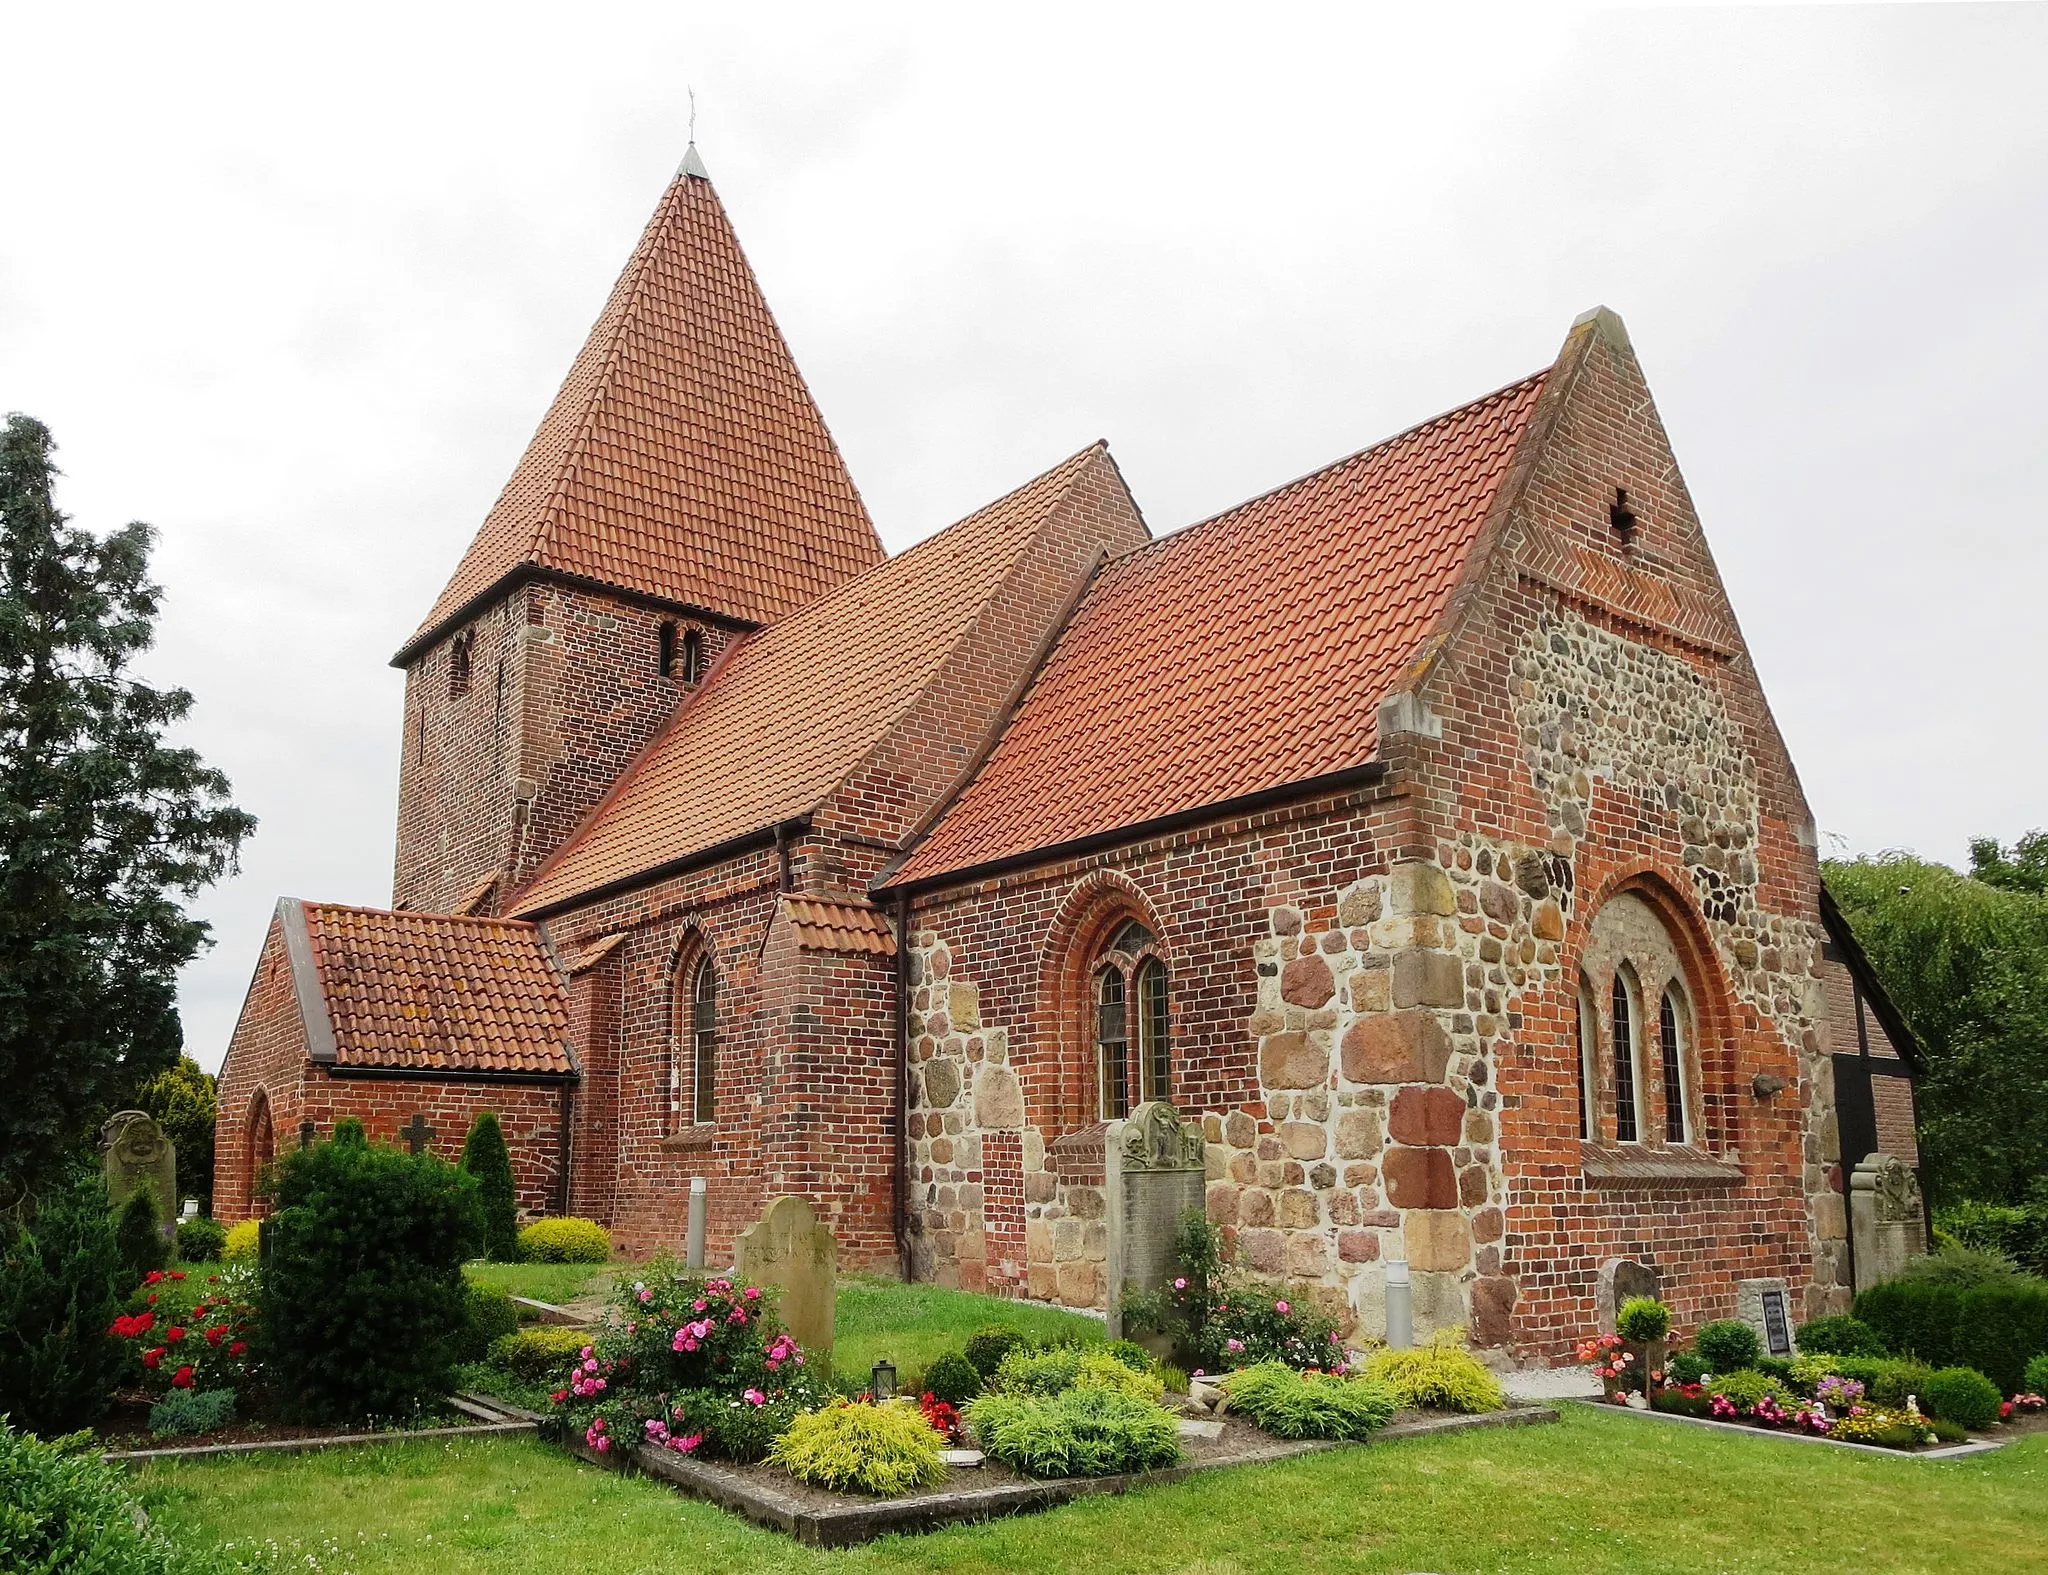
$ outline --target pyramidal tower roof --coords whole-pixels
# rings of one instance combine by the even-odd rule
[[[402,666],[510,580],[533,575],[588,582],[757,624],[773,622],[885,557],[864,505],[759,288],[693,143],[566,378],[510,479],[429,615],[393,661]]]

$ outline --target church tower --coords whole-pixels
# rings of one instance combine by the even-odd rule
[[[589,812],[731,643],[881,561],[885,554],[853,482],[762,295],[701,160],[691,147],[539,428],[434,608],[392,661],[407,673],[393,906],[429,911],[496,912]]]

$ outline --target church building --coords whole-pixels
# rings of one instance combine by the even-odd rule
[[[539,429],[439,598],[393,660],[407,679],[391,908],[280,901],[220,1077],[215,1206],[225,1220],[259,1212],[263,1163],[354,1114],[377,1136],[454,1157],[476,1112],[503,1120],[525,1210],[597,1218],[631,1254],[680,1249],[691,1181],[705,1180],[714,1255],[778,1193],[804,1194],[838,1235],[842,1263],[1003,1295],[1103,1306],[1105,1125],[1160,1099],[1204,1130],[1208,1208],[1246,1269],[1302,1286],[1357,1331],[1381,1326],[1387,1261],[1410,1265],[1418,1319],[1526,1359],[1557,1358],[1611,1313],[1615,1266],[1648,1267],[1684,1327],[1733,1312],[1738,1280],[1783,1279],[1806,1316],[1847,1305],[1846,1170],[1877,1147],[1912,1161],[1911,1045],[1820,884],[1814,824],[1622,321],[1600,308],[1571,324],[1553,363],[1203,521],[1156,536],[1099,441],[893,558],[884,548],[693,148],[667,191]]]

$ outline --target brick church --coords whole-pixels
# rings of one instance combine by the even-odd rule
[[[223,1219],[255,1213],[264,1161],[356,1114],[375,1136],[454,1156],[477,1111],[505,1122],[524,1208],[596,1217],[634,1254],[679,1246],[691,1178],[706,1179],[714,1253],[776,1193],[801,1192],[833,1223],[844,1261],[994,1293],[1102,1305],[1104,1123],[1162,1098],[1205,1127],[1209,1206],[1248,1268],[1301,1283],[1367,1332],[1381,1319],[1386,1260],[1410,1264],[1421,1323],[1469,1323],[1476,1343],[1551,1357],[1595,1326],[1618,1262],[1651,1265],[1684,1325],[1731,1311],[1738,1278],[1782,1277],[1809,1313],[1846,1304],[1845,1170],[1877,1147],[1912,1160],[1911,1044],[1819,883],[1814,825],[1622,322],[1602,308],[1573,323],[1551,365],[1194,525],[1154,536],[1105,445],[1092,443],[904,553],[888,556],[693,149],[663,198],[539,429],[439,598],[393,660],[407,674],[392,907],[280,901],[221,1074],[216,1199]]]

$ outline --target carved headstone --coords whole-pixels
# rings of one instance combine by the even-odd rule
[[[733,1278],[741,1284],[774,1285],[781,1289],[779,1312],[782,1324],[803,1348],[808,1364],[822,1377],[830,1377],[834,1339],[837,1268],[837,1242],[804,1197],[786,1194],[772,1201],[759,1220],[736,1238]]]
[[[174,1230],[176,1199],[176,1150],[151,1116],[144,1112],[131,1110],[117,1113],[101,1126],[102,1167],[115,1207],[125,1204],[140,1186],[146,1184],[152,1189],[161,1228],[167,1236]]]
[[[1737,1282],[1736,1317],[1754,1328],[1765,1354],[1787,1357],[1795,1354],[1791,1333],[1791,1303],[1788,1283],[1781,1278],[1744,1279]]]
[[[1110,1338],[1122,1336],[1120,1300],[1127,1291],[1154,1291],[1167,1283],[1174,1273],[1174,1239],[1185,1210],[1203,1208],[1205,1199],[1204,1142],[1200,1125],[1184,1123],[1170,1102],[1154,1101],[1138,1106],[1127,1119],[1108,1125],[1105,1144],[1105,1188],[1107,1204],[1107,1309]]]
[[[1856,1291],[1899,1276],[1909,1258],[1925,1252],[1925,1218],[1921,1191],[1915,1173],[1896,1157],[1879,1153],[1871,1155],[1857,1166],[1850,1179],[1849,1206]]]
[[[1611,1332],[1615,1329],[1618,1312],[1628,1301],[1641,1297],[1660,1298],[1661,1277],[1653,1266],[1629,1259],[1613,1259],[1601,1264],[1596,1281],[1596,1309],[1600,1329]]]

